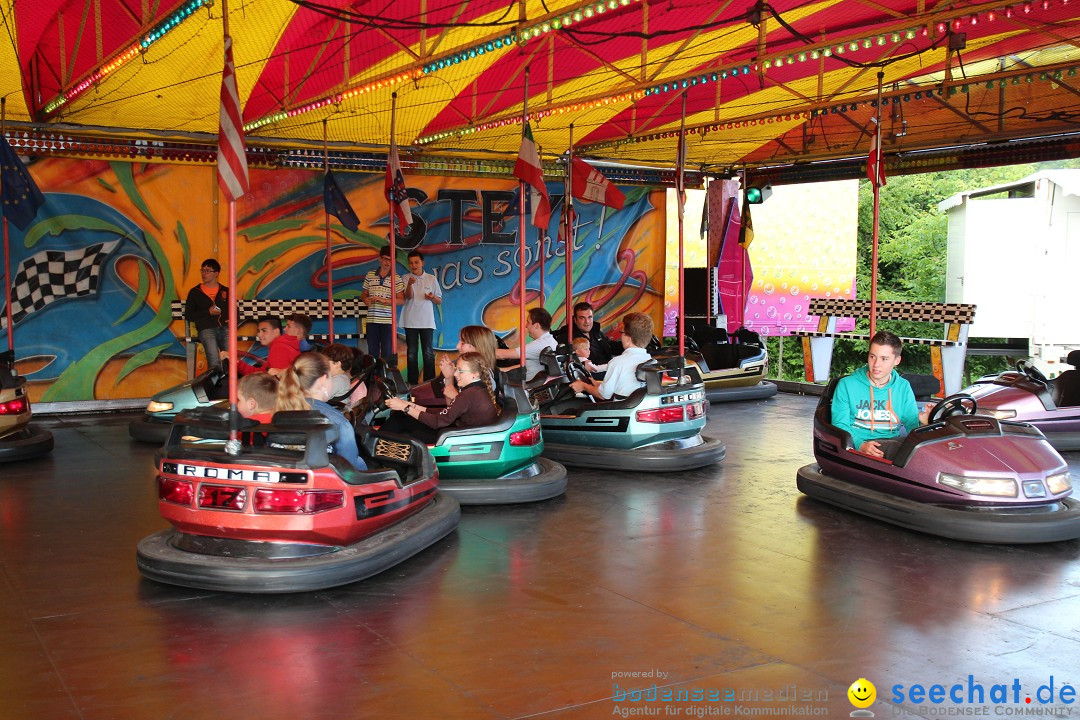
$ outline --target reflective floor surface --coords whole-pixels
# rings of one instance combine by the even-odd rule
[[[288,596],[243,596],[181,589],[141,579],[135,567],[138,539],[166,526],[157,514],[152,448],[128,440],[126,416],[38,420],[55,432],[56,449],[50,457],[0,468],[0,720],[128,719],[575,718],[640,717],[849,716],[848,686],[862,677],[876,685],[875,716],[941,716],[948,709],[993,717],[1074,710],[1065,687],[1080,687],[1080,542],[1021,547],[968,545],[904,531],[802,498],[794,486],[797,468],[811,461],[811,398],[783,394],[764,402],[712,407],[707,431],[727,442],[727,458],[716,467],[663,477],[571,470],[567,495],[538,505],[464,509],[460,529],[421,554],[376,578],[335,590]],[[915,687],[958,693],[960,703],[935,704]]]

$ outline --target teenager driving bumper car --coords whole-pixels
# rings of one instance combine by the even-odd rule
[[[817,462],[798,470],[797,486],[806,495],[898,526],[955,539],[988,543],[1036,543],[1080,538],[1080,503],[1073,499],[1068,466],[1034,426],[976,414],[977,402],[967,394],[948,397],[920,418],[911,390],[892,368],[899,363],[899,351],[891,358],[889,338],[873,337],[868,366],[845,378],[831,382],[818,405],[814,420],[814,451]],[[910,431],[905,436],[899,428],[902,424]]]
[[[192,380],[163,390],[152,397],[143,415],[129,424],[129,434],[135,440],[157,444],[163,443],[168,436],[171,424],[178,413],[184,410],[217,402],[228,397],[228,374],[223,365],[212,367]],[[257,349],[264,352],[265,356],[243,351],[237,365],[238,375],[248,375],[264,369],[276,375],[289,366],[305,346],[311,347],[304,338],[311,327],[311,319],[304,315],[292,315],[284,330],[279,318],[267,315],[257,319]],[[219,354],[224,362],[228,360],[227,351]]]
[[[681,357],[652,359],[644,350],[652,336],[652,319],[640,313],[630,313],[624,318],[623,353],[612,360],[602,383],[596,384],[584,367],[577,363],[572,351],[564,347],[558,354],[548,351],[543,355],[546,371],[529,382],[530,395],[539,408],[545,443],[545,455],[566,465],[628,471],[677,471],[707,466],[724,459],[724,443],[700,434],[706,422],[704,387],[696,368],[686,367]]]
[[[457,358],[454,374],[456,381],[442,397],[449,405],[423,407],[420,403],[430,402],[435,398],[429,391],[411,399],[396,397],[390,386],[374,376],[368,398],[376,405],[382,403],[395,410],[388,419],[381,419],[383,434],[402,433],[426,442],[439,470],[441,491],[454,497],[462,504],[507,504],[547,500],[566,492],[566,469],[557,462],[540,456],[544,448],[539,417],[523,385],[524,372],[521,368],[508,373],[494,370],[495,377],[504,376],[497,383],[490,380],[491,371],[477,351],[467,351]],[[462,413],[466,405],[473,411]],[[485,383],[481,374],[489,378]]]

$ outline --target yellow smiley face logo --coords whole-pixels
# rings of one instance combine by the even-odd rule
[[[868,707],[873,704],[876,698],[876,688],[872,683],[864,678],[860,678],[849,686],[847,693],[849,700],[854,707],[862,709]]]

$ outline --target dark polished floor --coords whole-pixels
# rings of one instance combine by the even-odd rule
[[[420,555],[371,580],[330,591],[288,596],[240,596],[182,589],[142,580],[133,560],[138,539],[165,526],[157,514],[151,448],[127,440],[127,417],[42,420],[56,435],[56,451],[47,459],[0,466],[0,720],[135,719],[567,718],[741,716],[749,711],[848,717],[847,687],[861,676],[877,684],[877,718],[945,709],[915,704],[891,705],[894,685],[965,683],[1023,685],[1019,706],[1048,680],[1080,686],[1080,542],[1030,547],[977,546],[917,535],[802,499],[794,484],[796,468],[810,461],[810,398],[782,395],[766,402],[713,407],[707,431],[727,442],[727,458],[715,468],[666,477],[571,471],[567,496],[537,505],[464,509],[460,529]],[[990,706],[988,716],[1004,716],[1004,706]],[[722,701],[729,688],[737,702]]]

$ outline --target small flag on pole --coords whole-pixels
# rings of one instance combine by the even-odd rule
[[[879,142],[879,134],[875,129],[875,133],[871,136],[867,167],[867,175],[870,180],[875,186],[880,187],[886,185],[886,181],[883,164],[882,149]]]
[[[225,36],[225,63],[222,75],[220,116],[219,114],[219,137],[217,161],[220,187],[229,200],[235,201],[244,195],[249,189],[249,183],[243,132],[243,124],[232,53],[232,37]]]
[[[0,166],[2,173],[3,215],[20,229],[25,230],[33,219],[45,199],[31,175],[5,137],[0,134]]]
[[[623,208],[625,201],[625,195],[606,177],[598,170],[581,158],[574,157],[572,163],[571,192],[574,197],[587,201],[600,203],[618,210]]]
[[[532,223],[535,227],[546,229],[550,222],[550,202],[537,147],[529,123],[525,123],[519,155],[516,161],[513,173],[516,177],[529,185],[532,189],[530,201],[532,212]]]
[[[704,240],[706,237],[709,230],[709,204],[708,187],[706,184],[706,190],[702,213],[701,221],[699,231],[700,235],[700,239]]]
[[[345,195],[336,182],[331,170],[328,169],[324,176],[324,205],[327,213],[336,217],[344,227],[355,233],[359,227],[359,220]]]
[[[404,232],[412,223],[412,216],[408,201],[408,195],[400,162],[396,140],[392,130],[390,149],[387,162],[387,171],[384,188],[387,200],[391,203],[393,211],[397,220],[399,234]]]
[[[754,233],[750,208],[749,204],[744,203],[739,244],[743,249],[748,249],[754,238]]]
[[[684,126],[680,129],[680,133],[677,148],[676,182],[678,213],[680,220],[684,217],[686,198],[685,175],[686,149],[685,134],[683,130]]]

